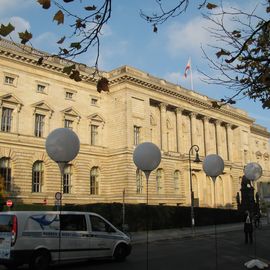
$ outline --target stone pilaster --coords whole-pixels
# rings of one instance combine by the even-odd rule
[[[165,151],[166,152],[168,148],[167,143],[167,135],[166,118],[166,110],[167,104],[163,103],[160,103],[160,116],[161,114],[160,121],[161,121],[160,125],[161,131],[160,129],[161,139],[161,150]]]

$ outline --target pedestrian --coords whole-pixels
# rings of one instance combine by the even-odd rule
[[[260,212],[257,212],[254,217],[254,222],[255,228],[259,228],[260,226],[260,216],[261,218]]]
[[[245,214],[244,225],[245,241],[246,245],[248,243],[252,244],[253,242],[253,229],[252,218],[248,210],[247,212],[246,210]]]

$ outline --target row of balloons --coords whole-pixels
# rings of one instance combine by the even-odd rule
[[[58,163],[67,163],[74,159],[77,155],[79,151],[80,147],[80,142],[78,137],[76,133],[71,130],[67,128],[58,128],[50,133],[46,140],[46,150],[48,154],[51,159]],[[145,142],[138,145],[135,149],[133,155],[133,160],[136,166],[145,173],[147,180],[148,180],[150,173],[159,166],[161,159],[161,152],[159,148],[154,144],[150,142]],[[209,176],[215,181],[216,177],[223,173],[224,167],[224,161],[219,155],[211,154],[206,156],[203,162],[203,169],[207,176]],[[262,170],[261,166],[257,163],[248,163],[244,168],[244,174],[248,180],[254,181],[260,178],[262,174]]]

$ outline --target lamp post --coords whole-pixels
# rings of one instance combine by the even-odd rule
[[[244,168],[244,174],[247,179],[253,182],[257,180],[261,177],[262,173],[262,168],[258,163],[252,162],[253,163],[248,163]],[[247,268],[251,268],[255,267],[261,269],[267,268],[268,266],[269,265],[265,263],[257,258],[256,253],[256,230],[255,228],[254,238],[255,242],[254,247],[254,252],[255,258],[245,263],[245,265]]]
[[[146,179],[147,188],[146,193],[146,209],[147,213],[146,222],[146,268],[148,270],[148,217],[148,182],[151,171],[152,171],[158,167],[160,163],[161,159],[161,153],[159,148],[154,144],[150,142],[145,142],[143,143],[138,145],[134,151],[133,156],[133,160],[138,169],[139,169],[145,173]]]
[[[201,161],[199,157],[199,146],[197,145],[192,145],[190,149],[189,150],[189,166],[190,184],[190,189],[191,207],[191,225],[193,236],[194,234],[195,223],[194,212],[194,195],[192,185],[192,176],[191,159],[191,153],[194,148],[195,150],[195,160],[192,162],[200,163],[198,162],[202,162]]]
[[[65,165],[76,157],[79,151],[80,147],[80,142],[78,136],[71,130],[67,128],[60,128],[53,130],[48,136],[45,145],[47,153],[51,159],[55,161],[58,165],[60,170],[61,175],[60,188],[60,192],[56,192],[55,196],[56,200],[60,203],[60,214],[59,219],[61,215],[62,203],[63,177]],[[58,255],[58,259],[60,263],[61,238],[61,227],[59,224],[59,232]]]
[[[223,172],[224,168],[224,162],[222,158],[219,155],[213,154],[206,156],[203,162],[203,169],[207,176],[210,176],[213,181],[214,185],[214,205],[216,205],[216,201],[215,186],[216,177],[220,175]],[[216,219],[214,223],[215,242],[215,248],[216,252],[215,261],[216,269],[218,269],[218,259],[217,238],[216,223]]]
[[[60,170],[61,175],[60,188],[60,196],[58,197],[60,202],[60,207],[61,209],[62,201],[63,179],[65,165],[76,157],[79,151],[80,147],[80,142],[78,137],[75,132],[67,128],[59,128],[52,131],[48,136],[46,140],[46,144],[45,145],[47,153],[51,159],[55,161],[58,165]]]

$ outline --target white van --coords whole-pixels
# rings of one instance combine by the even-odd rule
[[[110,257],[120,261],[124,260],[131,252],[130,238],[111,224],[111,223],[101,216],[97,214],[89,212],[57,211],[14,211],[10,212],[0,212],[0,263],[11,269],[15,269],[16,266],[27,263],[31,269],[38,270],[45,270],[51,264],[69,261],[86,260],[92,258],[101,258]]]

